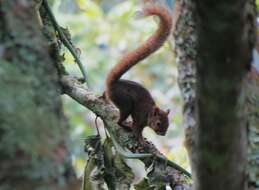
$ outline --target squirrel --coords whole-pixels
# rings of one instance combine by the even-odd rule
[[[171,28],[172,24],[172,19],[169,11],[165,8],[155,5],[143,8],[142,15],[147,16],[155,15],[160,18],[160,22],[157,31],[138,47],[134,50],[124,55],[108,74],[106,81],[106,88],[104,93],[104,97],[108,97],[115,105],[119,109],[120,113],[118,124],[121,126],[132,130],[136,137],[140,140],[142,139],[142,132],[144,127],[148,126],[154,130],[156,134],[164,136],[166,132],[169,125],[168,116],[170,110],[164,111],[158,107],[156,105],[149,91],[140,84],[129,80],[120,79],[122,75],[135,65],[147,57],[161,47],[166,40],[170,33]],[[130,114],[131,115],[133,122],[130,126],[124,123]]]

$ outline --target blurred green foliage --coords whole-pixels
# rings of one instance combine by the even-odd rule
[[[90,86],[92,90],[99,94],[103,93],[104,87],[104,83],[107,73],[118,60],[122,54],[135,48],[150,35],[153,33],[157,26],[157,20],[153,18],[136,19],[136,10],[141,10],[136,1],[132,0],[125,1],[113,0],[94,1],[86,0],[56,0],[53,5],[54,13],[60,25],[68,28],[71,33],[74,45],[81,50],[81,59],[87,71]],[[163,152],[170,158],[176,161],[185,167],[188,167],[187,157],[182,143],[183,137],[183,132],[180,127],[182,122],[180,93],[177,84],[177,70],[169,43],[166,43],[163,48],[135,67],[130,72],[125,75],[125,78],[129,78],[142,84],[149,89],[157,103],[163,108],[171,108],[170,118],[171,124],[166,137],[158,137],[152,130],[148,129],[144,131],[144,135],[154,143]],[[84,156],[83,149],[83,139],[95,132],[95,126],[94,122],[95,116],[83,107],[68,97],[64,97],[64,103],[65,111],[71,126],[70,130],[73,143],[72,149],[76,166],[82,169]],[[65,65],[69,73],[80,77],[80,73],[71,56],[64,47],[65,56],[66,60]]]

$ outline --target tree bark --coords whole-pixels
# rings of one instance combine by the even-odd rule
[[[193,2],[189,0],[176,0],[174,6],[173,18],[175,19],[175,25],[173,29],[174,38],[172,40],[172,44],[174,44],[174,50],[176,57],[176,61],[178,69],[178,82],[182,97],[183,105],[183,128],[185,132],[185,138],[184,143],[188,152],[189,157],[192,170],[192,174],[196,172],[193,169],[193,165],[195,158],[195,148],[196,140],[194,135],[197,128],[196,109],[196,93],[195,89],[196,83],[196,68],[197,44],[196,23],[193,16],[194,8]]]
[[[67,128],[67,124],[62,111],[62,105],[60,97],[60,91],[57,72],[52,60],[48,53],[48,45],[42,33],[42,28],[35,2],[26,0],[9,0],[0,2],[0,85],[1,89],[0,94],[0,164],[0,189],[33,190],[41,188],[44,189],[66,189],[70,183],[70,178],[74,183],[74,174],[71,165],[66,144],[68,137],[66,132]],[[75,182],[73,189],[77,189]]]
[[[259,144],[258,140],[259,136],[259,119],[258,115],[259,97],[259,74],[254,67],[247,77],[245,88],[246,89],[245,93],[246,97],[246,109],[248,120],[248,139],[249,137],[248,143],[249,147],[248,152],[248,169],[249,179],[248,184],[249,190],[257,190],[259,187],[259,156],[258,152],[259,148]]]
[[[182,93],[184,106],[183,113],[183,124],[186,136],[185,142],[191,162],[193,176],[196,181],[197,178],[197,155],[198,157],[197,148],[197,127],[198,129],[196,113],[197,108],[195,87],[196,85],[196,68],[195,66],[197,61],[196,57],[197,47],[197,39],[195,31],[196,29],[196,23],[193,19],[193,12],[195,12],[195,7],[193,7],[193,2],[189,0],[180,0],[175,2],[181,6],[177,6],[179,10],[180,14],[179,18],[176,23],[176,26],[174,31],[175,43],[176,61],[178,65],[179,76],[178,81]],[[245,84],[246,92],[246,110],[248,111],[249,129],[249,164],[248,168],[249,176],[249,187],[253,190],[256,186],[257,172],[256,168],[257,164],[256,158],[257,143],[256,145],[257,127],[256,123],[257,117],[255,118],[257,101],[256,100],[257,92],[256,84],[258,80],[258,77],[249,77]],[[250,45],[250,51],[255,39],[255,1],[251,0],[246,4],[247,17],[246,18],[246,25],[248,37],[246,40]],[[220,183],[211,181],[208,188],[211,189],[214,185],[216,189],[220,188],[216,185]],[[203,165],[198,169],[202,170],[206,167]],[[199,180],[208,180],[205,177]],[[213,175],[215,172],[211,172],[209,176]],[[218,162],[215,156],[215,164]],[[221,177],[224,178],[225,175]]]
[[[249,29],[251,29],[251,23],[247,22],[248,14],[247,9],[248,1],[221,1],[213,2],[205,0],[194,0],[196,6],[197,32],[198,39],[197,54],[197,116],[198,126],[195,135],[197,142],[195,149],[195,159],[193,164],[194,174],[194,190],[201,190],[206,189],[215,190],[227,189],[230,190],[242,190],[246,189],[246,174],[247,136],[243,109],[244,103],[244,99],[242,96],[242,86],[245,74],[249,67],[251,59],[252,44],[249,38]]]

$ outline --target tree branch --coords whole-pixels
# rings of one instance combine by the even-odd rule
[[[88,85],[87,76],[86,72],[80,59],[78,55],[78,54],[73,46],[73,44],[69,41],[67,37],[62,30],[57,22],[55,17],[50,8],[47,0],[43,0],[42,3],[43,6],[48,14],[49,17],[51,22],[52,22],[54,29],[56,30],[61,41],[67,48],[73,57],[74,57],[75,61],[78,65],[81,72],[83,76],[82,82],[86,82],[87,86]]]
[[[88,89],[83,86],[79,81],[74,78],[70,76],[66,75],[61,78],[61,84],[63,88],[63,92],[85,107],[89,109],[95,113],[99,117],[103,120],[105,127],[108,131],[111,137],[112,137],[113,143],[117,151],[122,154],[123,157],[134,159],[138,158],[142,160],[147,168],[153,163],[155,158],[157,160],[156,167],[163,167],[163,171],[165,167],[170,168],[168,175],[172,171],[172,167],[180,176],[182,172],[185,176],[191,177],[191,174],[184,169],[180,166],[166,159],[157,149],[153,144],[147,141],[143,144],[139,144],[136,140],[134,136],[131,132],[125,130],[117,124],[117,121],[119,116],[119,112],[117,108],[103,98],[96,95]],[[125,147],[135,154],[126,152],[125,150],[121,150],[121,147]],[[175,179],[172,180],[175,181]]]

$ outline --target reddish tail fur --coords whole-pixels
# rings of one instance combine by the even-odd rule
[[[160,21],[159,26],[156,32],[137,48],[131,52],[130,52],[123,56],[115,67],[110,71],[106,80],[106,92],[108,92],[108,97],[109,95],[109,90],[112,84],[120,79],[123,74],[126,73],[129,69],[135,65],[140,61],[144,59],[161,47],[166,40],[170,33],[170,30],[172,25],[172,21],[171,16],[168,10],[165,8],[157,6],[150,6],[145,8],[144,8],[143,12],[145,16],[155,15],[159,17]]]

